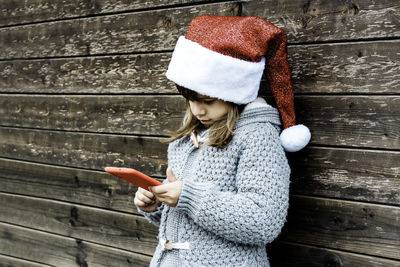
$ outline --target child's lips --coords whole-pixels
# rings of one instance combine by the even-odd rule
[[[211,120],[201,120],[199,121],[203,124],[207,124],[211,123]]]

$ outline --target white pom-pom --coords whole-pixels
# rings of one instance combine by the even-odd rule
[[[282,145],[287,152],[295,152],[300,150],[306,146],[309,142],[311,138],[311,134],[309,130],[306,126],[300,124],[298,125],[292,126],[283,130],[280,136],[281,142]]]

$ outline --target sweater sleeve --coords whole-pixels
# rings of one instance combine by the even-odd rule
[[[146,212],[137,207],[138,212],[144,216],[149,222],[157,226],[161,225],[160,224],[162,213],[163,210],[166,204],[162,203],[160,205],[155,211],[151,212]],[[167,179],[164,179],[162,184],[166,184],[167,183]]]
[[[181,195],[176,208],[183,210],[201,227],[228,240],[246,244],[266,244],[275,239],[280,232],[286,218],[289,195],[289,181],[290,171],[286,157],[279,141],[278,133],[271,124],[267,127],[250,133],[246,137],[246,141],[237,167],[236,180],[237,192],[228,192],[219,190],[214,184],[191,181],[184,181]]]
[[[142,210],[139,208],[137,208],[138,212],[144,216],[149,222],[157,226],[161,225],[160,224],[161,219],[162,211],[164,207],[164,203],[161,203],[161,204],[155,211],[151,212],[146,212]]]

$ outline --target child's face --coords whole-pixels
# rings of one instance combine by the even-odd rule
[[[217,121],[221,119],[229,112],[230,104],[221,100],[202,95],[199,94],[197,97],[199,101],[189,101],[191,111],[196,118],[204,125],[208,127]]]

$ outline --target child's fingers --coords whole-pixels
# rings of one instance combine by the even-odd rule
[[[166,171],[167,178],[169,183],[176,181],[177,179],[173,172],[171,167],[169,166]]]
[[[172,198],[172,195],[170,190],[160,193],[154,193],[156,197],[159,201],[163,202],[167,201]]]
[[[134,199],[134,204],[137,206],[141,208],[145,207],[153,203],[155,201],[151,200],[149,202],[148,198],[142,195],[136,195]]]
[[[136,199],[135,198],[134,203],[137,207],[145,207],[147,204],[140,200],[138,199]]]
[[[153,192],[156,199],[162,202],[164,202],[165,199],[168,198],[169,194],[169,191],[167,190],[157,190],[153,191],[152,189],[152,193]],[[158,191],[162,192],[160,193],[156,192]]]
[[[137,198],[143,202],[148,204],[153,202],[154,200],[154,198],[150,198],[144,195],[142,195]]]
[[[152,193],[147,191],[148,193],[142,191],[146,191],[147,190],[140,191],[142,190],[138,190],[135,195],[135,199],[137,199],[144,203],[151,203],[153,202],[155,197],[154,196]]]
[[[163,202],[169,206],[174,206],[176,205],[176,201],[168,195],[163,196],[156,198],[161,202]]]
[[[138,191],[142,194],[151,199],[154,198],[154,194],[151,192],[142,188],[138,188]]]
[[[153,194],[156,194],[157,196],[164,193],[168,192],[168,187],[165,183],[164,185],[155,186],[149,187],[149,188]]]
[[[162,196],[157,196],[157,200],[161,202],[164,202],[168,199],[166,197]]]

